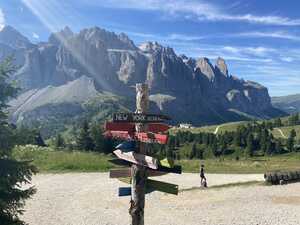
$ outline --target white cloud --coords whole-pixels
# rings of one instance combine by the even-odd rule
[[[224,46],[223,49],[224,50],[227,52],[238,54],[245,54],[257,56],[263,57],[268,55],[269,53],[276,52],[276,50],[272,48],[260,47],[262,46],[256,47],[238,47],[228,46]]]
[[[5,16],[2,9],[0,7],[0,30],[2,30],[5,25]]]
[[[281,60],[287,62],[293,62],[295,59],[291,57],[281,57]]]
[[[38,34],[34,32],[33,31],[32,37],[35,39],[39,39],[40,38]]]
[[[204,3],[203,1],[189,0],[125,0],[121,1],[117,0],[100,0],[97,4],[101,3],[101,6],[114,8],[118,8],[139,10],[162,11],[170,16],[181,17],[187,19],[193,19],[215,21],[243,21],[251,23],[267,24],[272,25],[295,26],[300,26],[300,19],[294,19],[286,17],[268,15],[266,16],[261,16],[250,14],[233,15],[232,13],[228,12],[221,8],[216,5],[209,3]],[[94,2],[89,4],[95,4]]]
[[[300,41],[300,36],[298,35],[294,35],[284,31],[266,32],[259,32],[253,31],[255,32],[246,32],[234,35],[232,36],[247,37],[270,37],[274,38],[285,39],[297,41]]]

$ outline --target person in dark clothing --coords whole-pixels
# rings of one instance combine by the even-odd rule
[[[200,171],[201,185],[202,186],[207,187],[206,178],[204,172],[204,166],[202,163]]]

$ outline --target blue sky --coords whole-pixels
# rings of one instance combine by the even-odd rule
[[[275,96],[300,93],[300,0],[246,0],[242,1],[218,0],[203,1],[199,0],[63,0],[0,0],[0,27],[6,24],[13,26],[34,42],[47,40],[50,32],[58,30],[67,25],[76,32],[85,27],[98,26],[112,31],[126,33],[138,44],[148,40],[157,41],[164,45],[173,47],[177,53],[197,58],[205,56],[214,61],[217,56],[224,57],[228,65],[230,73],[244,79],[257,81],[268,87],[271,95]]]

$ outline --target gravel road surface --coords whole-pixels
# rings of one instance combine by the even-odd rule
[[[300,225],[300,183],[279,186],[265,186],[259,185],[230,187],[218,189],[199,189],[180,192],[178,196],[155,192],[146,195],[145,225],[264,225]],[[26,211],[22,218],[31,225],[130,225],[130,218],[128,212],[130,197],[117,197],[118,187],[127,187],[116,179],[109,179],[107,173],[69,173],[67,174],[41,174],[34,177],[33,182],[38,189],[37,194],[27,202],[25,209]],[[207,174],[209,187],[229,183],[263,180],[263,175],[237,175]],[[179,184],[181,189],[199,186],[199,174],[187,174],[177,175],[169,174],[155,179]]]

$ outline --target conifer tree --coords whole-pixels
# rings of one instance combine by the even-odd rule
[[[12,84],[8,82],[9,76],[15,71],[11,59],[8,59],[3,61],[0,67],[0,225],[21,225],[26,224],[19,219],[19,215],[22,214],[22,208],[24,205],[26,200],[35,193],[35,189],[33,187],[25,188],[20,186],[23,184],[29,184],[31,180],[32,175],[36,172],[36,168],[28,162],[18,161],[12,158],[11,151],[15,143],[14,142],[13,133],[7,121],[7,116],[5,112],[7,108],[7,101],[16,96],[18,89]]]
[[[83,150],[87,150],[85,151],[92,150],[93,150],[94,146],[93,140],[92,139],[90,135],[90,131],[88,121],[86,120],[85,119],[80,130],[79,135],[77,138],[77,145],[78,149]]]
[[[246,147],[247,151],[247,153],[251,158],[254,154],[254,138],[252,133],[250,133],[247,138],[247,149]]]
[[[91,137],[94,143],[94,151],[103,152],[104,152],[105,145],[104,141],[105,142],[103,134],[103,130],[101,128],[100,124],[94,124],[91,129]]]
[[[61,134],[57,134],[57,136],[55,138],[54,142],[54,146],[57,148],[61,148],[65,147],[65,143],[64,139]]]

